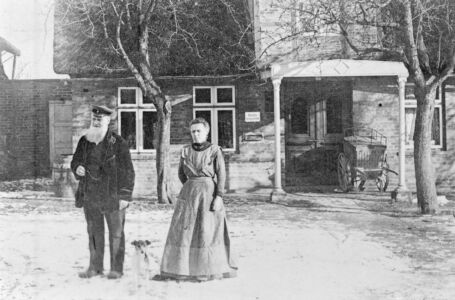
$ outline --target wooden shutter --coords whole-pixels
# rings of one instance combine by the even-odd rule
[[[71,155],[73,151],[72,146],[72,128],[73,122],[72,105],[72,101],[49,101],[49,126],[50,148],[50,159],[51,167],[56,157],[60,155]]]

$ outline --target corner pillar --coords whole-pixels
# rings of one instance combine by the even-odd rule
[[[405,126],[405,85],[407,80],[406,77],[398,77],[399,95],[399,184],[394,192],[396,196],[397,201],[411,201],[411,194],[406,184],[405,168],[405,153],[406,149],[405,142],[406,133]]]
[[[280,109],[280,89],[282,77],[271,80],[273,84],[274,100],[274,127],[275,143],[274,168],[275,172],[274,181],[274,185],[270,200],[273,202],[281,200],[287,195],[282,188],[281,179],[281,142]]]

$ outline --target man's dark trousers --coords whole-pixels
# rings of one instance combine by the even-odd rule
[[[84,212],[87,223],[87,228],[89,239],[90,261],[89,269],[97,271],[103,271],[104,244],[104,217],[108,226],[109,234],[110,256],[110,265],[111,271],[116,271],[123,274],[123,265],[125,253],[125,237],[124,233],[125,213],[126,209],[109,212],[101,212],[101,210],[97,208],[88,208],[84,207]]]

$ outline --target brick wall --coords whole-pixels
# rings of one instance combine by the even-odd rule
[[[49,176],[51,171],[49,159],[49,110],[48,101],[53,100],[62,101],[71,99],[70,82],[65,80],[9,80],[0,82],[0,180],[4,180],[24,178],[31,178],[41,176]]]
[[[399,159],[398,155],[399,149],[399,109],[398,86],[397,82],[395,78],[367,77],[369,78],[356,78],[353,82],[353,123],[355,127],[362,126],[368,127],[376,130],[387,137],[387,160],[392,170],[399,171]],[[390,174],[390,188],[395,188],[398,183],[398,176]]]
[[[453,78],[449,78],[447,81],[447,85],[443,88],[443,106],[445,106],[445,118],[443,117],[445,121],[445,142],[442,149],[433,149],[432,152],[433,156],[432,157],[434,167],[436,171],[436,183],[439,192],[454,194],[453,190],[455,187],[455,84]],[[413,153],[411,149],[407,151],[406,163],[407,163],[408,172],[414,174]],[[411,183],[411,187],[415,190],[415,178],[413,177],[409,180]]]
[[[398,134],[399,130],[399,117],[398,86],[395,78],[359,78],[354,81],[353,90],[353,113],[355,125],[363,125],[377,129],[382,133],[386,135],[388,139],[387,152],[388,154],[387,159],[392,169],[399,172],[399,138]],[[452,83],[444,87],[445,116],[443,115],[445,122],[445,146],[441,149],[436,148],[432,150],[433,158],[433,165],[435,169],[437,187],[439,192],[450,192],[455,186],[455,142],[455,87]],[[415,191],[415,177],[413,149],[406,149],[406,184],[411,191]],[[395,188],[398,183],[398,177],[391,174],[391,188]],[[406,98],[413,98],[412,92],[412,88],[406,91]]]

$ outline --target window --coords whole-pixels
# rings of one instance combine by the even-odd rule
[[[435,105],[433,118],[432,123],[432,148],[442,148],[443,144],[443,131],[442,120],[443,122],[442,96],[439,88],[435,100]],[[415,128],[415,121],[416,117],[417,105],[416,100],[412,99],[406,99],[405,106],[405,124],[406,136],[405,140],[407,148],[413,148],[413,140]]]
[[[193,102],[194,106],[220,106],[224,105],[229,106],[235,106],[235,88],[232,86],[220,86],[214,87],[208,86],[206,87],[194,87],[193,92]]]
[[[212,96],[211,95],[211,88],[195,88],[194,91],[194,103],[195,105],[199,105],[210,104]]]
[[[235,88],[232,86],[202,86],[193,88],[193,114],[195,118],[200,117],[204,118],[210,125],[211,129],[208,139],[209,142],[219,145],[225,150],[235,150],[236,146],[235,129]]]
[[[157,113],[151,101],[143,98],[140,89],[135,87],[120,87],[118,90],[118,119],[119,133],[127,142],[131,151],[134,152],[150,152],[156,149],[156,143]]]
[[[293,134],[309,134],[309,113],[308,104],[306,100],[302,98],[298,98],[293,101],[292,105],[291,116],[291,129]]]

